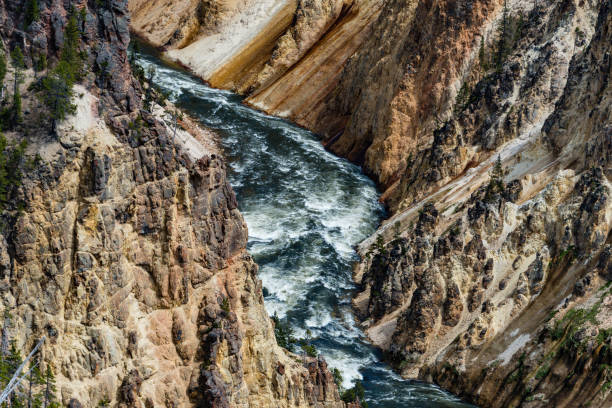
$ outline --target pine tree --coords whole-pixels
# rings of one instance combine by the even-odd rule
[[[20,123],[22,120],[22,100],[19,87],[20,84],[23,83],[23,76],[21,71],[25,68],[25,62],[23,54],[20,47],[18,45],[11,54],[13,64],[15,68],[14,73],[14,90],[13,94],[12,117],[13,123]]]
[[[484,35],[482,38],[481,36],[481,41],[478,58],[479,56],[479,63],[482,71],[486,71],[485,72],[489,69],[487,57],[485,46]]]
[[[22,48],[18,46],[14,48],[15,49],[11,52],[11,56],[13,64],[16,68],[20,69],[24,69],[25,67],[25,61],[23,53],[21,49]]]
[[[0,131],[0,209],[2,209],[3,203],[7,202],[9,184],[8,186],[7,156],[6,155],[7,141],[4,135]],[[3,350],[7,349],[8,345],[8,334],[3,328],[2,335],[2,348]],[[3,357],[5,353],[3,351],[2,356]]]
[[[83,61],[78,51],[81,34],[78,25],[78,21],[76,11],[73,9],[70,14],[64,32],[64,44],[61,53],[61,61],[67,62],[67,66],[75,79],[81,78]]]
[[[10,346],[9,353],[7,359],[7,363],[9,370],[9,379],[13,376],[19,367],[23,363],[23,359],[20,352],[15,340],[10,341]],[[9,398],[11,408],[20,408],[24,407],[24,403],[23,399],[14,393],[12,393]]]
[[[524,16],[522,12],[520,12],[517,20],[513,21],[515,22],[513,29],[512,44],[512,48],[516,48],[523,34],[523,32],[525,24],[525,20]]]
[[[29,385],[28,390],[28,401],[27,408],[42,408],[43,396],[41,392],[34,392],[34,389],[42,385],[45,385],[45,379],[41,372],[39,364],[33,361],[30,364]]]
[[[0,51],[0,86],[2,85],[7,73],[7,62],[6,57],[4,53]]]
[[[471,88],[467,82],[463,82],[462,86],[457,94],[454,108],[455,114],[459,114],[459,113],[463,112],[468,105],[470,101],[471,92],[472,92]]]
[[[156,72],[155,68],[152,66],[147,69],[147,74],[148,76],[147,81],[148,85],[145,92],[145,97],[144,104],[143,108],[147,111],[151,111],[153,104],[153,86],[155,78]]]
[[[9,346],[9,335],[8,331],[10,326],[11,316],[9,310],[5,309],[3,316],[3,324],[0,342],[0,359],[5,360],[8,354]],[[6,140],[3,135],[2,138],[4,141],[4,147],[6,147]],[[4,150],[2,148],[2,153]]]
[[[75,112],[76,107],[71,101],[73,95],[73,91],[72,87],[74,83],[74,78],[73,73],[68,63],[64,61],[60,61],[54,70],[41,81],[42,91],[40,97],[43,103],[49,107],[49,114],[52,125],[52,132],[57,135],[57,124],[64,119],[70,114]]]
[[[26,13],[25,17],[26,27],[31,25],[34,21],[37,21],[40,17],[40,10],[38,2],[38,0],[29,0],[26,9]]]
[[[504,170],[502,164],[501,157],[498,155],[496,162],[490,174],[490,180],[487,189],[486,195],[487,201],[493,198],[495,194],[503,192],[505,187],[503,179],[504,177]]]
[[[59,404],[56,402],[55,391],[56,393],[55,381],[55,377],[49,364],[48,363],[44,377],[45,383],[45,388],[43,400],[43,408],[59,408]]]
[[[34,69],[35,67],[35,71],[40,72],[41,72],[47,69],[47,58],[46,54],[40,54],[39,58],[37,60]]]
[[[507,0],[504,0],[502,12],[502,17],[499,25],[497,30],[498,34],[496,54],[495,61],[495,66],[498,71],[501,71],[503,63],[507,54],[508,48],[509,26],[509,13],[507,5]]]

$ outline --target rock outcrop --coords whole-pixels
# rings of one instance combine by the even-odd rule
[[[610,390],[611,302],[608,269],[612,208],[610,203],[611,89],[610,38],[612,19],[610,2],[563,2],[533,4],[511,23],[520,28],[506,59],[496,68],[483,72],[478,58],[464,70],[462,90],[452,105],[437,104],[439,118],[430,140],[422,142],[425,146],[406,149],[409,159],[385,196],[396,214],[360,248],[364,259],[355,276],[364,289],[353,301],[372,341],[386,351],[387,357],[403,375],[433,381],[481,406],[609,406],[612,401]],[[524,3],[508,2],[510,11],[516,12]],[[365,153],[365,162],[375,152],[375,141]],[[395,149],[382,149],[384,157],[392,157]],[[352,134],[355,146],[363,140]]]
[[[22,2],[0,0],[0,40],[7,51],[19,45],[26,57],[25,82],[21,87],[25,106],[24,121],[5,134],[11,140],[28,139],[28,169],[4,211],[0,243],[0,286],[2,309],[12,313],[10,334],[20,349],[28,351],[41,337],[47,336],[41,354],[41,363],[54,369],[59,402],[65,405],[93,407],[104,401],[119,407],[247,406],[256,407],[345,407],[323,359],[299,359],[276,344],[272,323],[265,311],[257,267],[246,251],[247,229],[226,176],[224,161],[216,150],[212,135],[187,118],[182,119],[178,130],[173,129],[168,105],[160,100],[150,109],[143,109],[144,89],[150,86],[133,78],[127,52],[129,41],[127,0],[66,2],[54,0],[38,1],[41,15],[25,29]],[[70,8],[75,7],[79,17],[80,54],[90,69],[75,90],[75,113],[57,127],[57,134],[49,134],[42,107],[30,86],[35,80],[32,67],[42,54],[52,67],[60,55]]]

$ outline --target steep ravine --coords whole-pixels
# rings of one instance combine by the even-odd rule
[[[403,380],[382,363],[380,354],[368,344],[361,331],[354,323],[350,299],[354,289],[351,277],[351,266],[357,259],[353,247],[374,231],[383,213],[377,201],[377,194],[372,182],[362,175],[359,168],[325,151],[315,135],[283,120],[265,115],[243,105],[240,97],[234,94],[209,88],[193,76],[166,65],[150,54],[143,54],[139,59],[144,66],[156,68],[156,83],[174,94],[173,100],[192,115],[219,134],[229,166],[229,180],[236,192],[239,207],[249,227],[249,250],[260,267],[259,274],[267,293],[265,301],[267,310],[288,320],[301,337],[310,329],[316,346],[330,366],[341,370],[346,388],[356,379],[362,379],[369,407],[468,407],[452,396],[431,385]]]

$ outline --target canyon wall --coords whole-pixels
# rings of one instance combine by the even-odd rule
[[[301,0],[183,1],[175,2],[130,0],[130,10],[133,16],[132,29],[139,36],[154,45],[163,49],[165,57],[179,62],[215,87],[232,90],[248,96],[247,103],[269,113],[291,119],[303,125],[312,124],[329,94],[338,83],[343,66],[370,34],[370,27],[379,14],[383,4],[383,0]]]
[[[340,2],[244,2],[233,8],[221,1],[200,3],[196,29],[160,44],[168,57],[179,61],[214,85],[244,93],[247,103],[272,114],[286,117],[321,134],[328,149],[363,166],[364,171],[378,182],[392,216],[359,249],[363,259],[354,275],[362,290],[354,299],[355,310],[370,338],[403,376],[433,381],[482,406],[610,406],[612,395],[610,259],[612,208],[610,200],[611,114],[611,0],[399,1],[372,2],[355,0]],[[155,44],[156,29],[141,27],[137,17],[134,30]],[[205,63],[212,57],[219,65]]]
[[[72,2],[55,0],[39,1],[40,15],[25,29],[22,1],[0,0],[0,37],[3,50],[22,49],[25,56],[24,83],[20,85],[25,119],[4,133],[9,141],[27,140],[28,146],[22,164],[22,183],[13,190],[2,214],[0,241],[0,286],[2,309],[11,313],[8,333],[19,349],[27,352],[45,335],[40,364],[55,371],[58,401],[63,405],[92,407],[102,403],[124,407],[248,406],[255,407],[344,407],[324,359],[300,358],[277,346],[272,324],[264,309],[261,283],[257,277],[257,267],[246,251],[247,229],[227,180],[224,161],[215,147],[214,136],[187,118],[179,120],[179,129],[173,129],[171,112],[176,108],[160,99],[145,110],[143,101],[149,84],[138,82],[132,74],[127,51],[130,40],[127,0]],[[75,86],[75,112],[59,125],[56,133],[50,132],[47,110],[35,94],[37,80],[48,73],[47,68],[32,70],[43,54],[51,68],[55,65],[64,45],[71,6],[78,15],[79,54],[87,67],[81,84]],[[6,86],[16,67],[10,64]]]
[[[493,51],[498,34],[487,40],[487,33],[498,33],[504,10],[500,8],[481,29],[485,39],[474,38],[470,61],[447,91],[449,103],[438,102],[433,112],[418,120],[432,137],[415,139],[410,130],[397,133],[402,149],[393,148],[393,132],[353,133],[353,121],[360,110],[349,107],[348,125],[333,146],[353,143],[364,155],[364,166],[390,188],[384,195],[395,214],[359,249],[364,259],[355,276],[363,288],[353,303],[372,341],[384,350],[387,357],[404,376],[433,381],[479,405],[545,407],[610,406],[612,302],[609,262],[612,206],[610,202],[611,114],[610,59],[612,14],[610,1],[577,2],[571,1],[526,3],[509,1],[507,18],[512,28],[512,44],[501,64],[487,68],[479,56]],[[384,170],[368,164],[398,163],[396,153],[406,158],[395,177],[386,180]],[[403,67],[407,75],[419,76],[419,69],[412,65]],[[382,117],[379,112],[377,119],[358,122],[368,129]],[[400,123],[405,124],[419,116],[413,113]],[[403,97],[419,98],[408,89]],[[391,118],[398,104],[390,102]],[[379,151],[375,135],[384,140]],[[383,129],[395,129],[387,123]],[[443,31],[442,38],[452,38]]]

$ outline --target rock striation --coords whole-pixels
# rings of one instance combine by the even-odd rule
[[[67,2],[55,0],[39,0],[40,17],[25,29],[20,1],[0,0],[0,39],[5,50],[20,46],[26,57],[26,82],[21,87],[27,119],[5,135],[12,140],[28,139],[27,156],[36,157],[34,169],[27,171],[4,213],[0,241],[0,286],[2,308],[12,314],[10,333],[21,350],[28,350],[44,335],[41,363],[54,369],[59,402],[68,406],[98,406],[102,401],[118,407],[175,407],[198,406],[225,407],[345,407],[323,359],[300,359],[277,346],[272,323],[264,309],[261,283],[257,277],[257,267],[246,251],[247,229],[228,181],[224,162],[215,147],[214,136],[186,117],[180,121],[180,130],[173,130],[169,104],[159,101],[146,110],[143,103],[148,85],[133,78],[127,51],[130,42],[128,4],[125,0]],[[58,59],[71,6],[79,9],[81,42],[78,49],[90,68],[81,85],[75,86],[75,113],[58,127],[57,135],[49,135],[39,113],[44,111],[32,90],[34,56],[45,55],[51,66]]]
[[[472,51],[453,102],[435,104],[436,112],[419,121],[425,129],[432,122],[432,138],[409,141],[406,150],[393,149],[390,140],[373,163],[393,163],[394,151],[408,156],[397,177],[385,181],[384,173],[368,165],[376,150],[376,139],[372,143],[352,132],[353,115],[338,143],[365,143],[364,164],[390,189],[384,195],[395,214],[375,235],[360,246],[364,260],[355,274],[363,289],[353,302],[372,341],[384,350],[387,357],[404,376],[435,382],[481,406],[595,406],[610,406],[610,301],[608,266],[612,208],[610,201],[610,84],[610,2],[568,2],[508,3],[508,9],[519,13],[520,30],[506,59],[495,69],[483,70],[477,43],[487,45],[487,39],[475,41]],[[500,10],[492,27],[483,24],[483,34],[499,26]],[[410,131],[396,133],[402,140],[413,140]],[[394,138],[390,133],[372,132],[378,137]],[[469,90],[462,100],[461,88]]]
[[[172,2],[131,0],[132,28],[137,35],[164,50],[167,57],[182,64],[215,87],[230,89],[248,96],[247,103],[269,113],[289,118],[305,125],[312,123],[330,92],[338,83],[343,66],[368,36],[370,27],[380,12],[383,2],[379,0],[296,0],[188,1]]]

